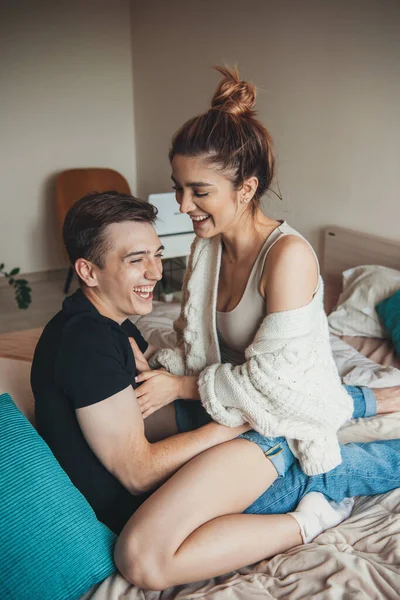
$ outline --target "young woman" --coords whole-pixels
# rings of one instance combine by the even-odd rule
[[[376,414],[377,402],[372,391],[341,387],[330,351],[328,331],[322,304],[323,286],[315,253],[303,237],[286,224],[264,216],[259,205],[260,199],[270,187],[274,172],[274,156],[270,135],[254,117],[255,88],[239,79],[237,72],[219,68],[224,77],[215,94],[209,112],[188,122],[175,134],[170,155],[174,185],[181,212],[190,214],[196,235],[185,281],[181,316],[177,323],[178,350],[159,352],[156,360],[170,372],[155,369],[138,376],[142,382],[137,394],[144,418],[175,400],[176,419],[179,431],[194,429],[211,418],[229,426],[249,422],[254,428],[236,439],[206,451],[188,463],[147,500],[127,523],[116,546],[116,562],[122,573],[139,586],[157,589],[214,576],[272,555],[308,540],[349,515],[350,502],[334,509],[321,494],[308,494],[293,514],[265,514],[290,512],[307,492],[322,492],[332,500],[341,501],[347,496],[379,493],[399,486],[400,440],[339,447],[335,432],[347,418]],[[396,409],[396,393],[384,389],[378,399],[380,412]]]

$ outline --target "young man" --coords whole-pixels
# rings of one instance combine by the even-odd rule
[[[85,196],[71,208],[64,223],[64,241],[70,259],[79,278],[80,289],[64,301],[62,309],[46,326],[36,348],[32,367],[31,382],[35,399],[37,428],[74,484],[84,495],[102,522],[118,533],[150,491],[159,486],[186,462],[206,449],[233,438],[244,431],[244,427],[230,429],[216,423],[209,423],[195,431],[178,434],[173,404],[166,406],[144,421],[135,394],[137,369],[130,342],[131,337],[147,357],[151,351],[139,331],[127,318],[151,312],[154,286],[162,275],[162,246],[153,226],[156,216],[155,207],[133,197],[113,192]]]

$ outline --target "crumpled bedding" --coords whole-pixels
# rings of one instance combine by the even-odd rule
[[[340,525],[321,534],[310,544],[294,548],[271,559],[220,577],[187,585],[170,588],[162,592],[145,591],[128,584],[121,575],[116,574],[108,578],[95,589],[85,595],[84,600],[242,600],[274,599],[279,600],[341,600],[345,599],[398,600],[400,593],[400,489],[384,495],[357,499],[351,517]]]
[[[310,544],[297,547],[275,557],[220,577],[183,586],[178,586],[159,592],[141,590],[131,585],[119,574],[111,576],[84,596],[84,600],[254,600],[262,599],[287,600],[349,600],[397,600],[400,596],[400,488],[387,494],[366,498],[357,498],[351,517],[342,524],[323,533]],[[372,378],[368,373],[374,364],[342,340],[337,338],[332,340],[334,354],[342,376],[354,385],[363,385],[361,378],[378,387],[396,385],[400,374],[397,369],[375,368]],[[386,415],[350,421],[338,432],[341,443],[400,438],[400,413]],[[155,345],[172,346],[175,338],[170,325],[179,312],[179,305],[157,305],[151,317],[140,318],[137,323],[145,338]]]

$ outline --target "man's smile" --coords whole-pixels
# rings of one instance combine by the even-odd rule
[[[154,285],[152,286],[146,286],[134,287],[133,290],[134,292],[140,299],[145,300],[152,300],[153,296],[153,293]]]

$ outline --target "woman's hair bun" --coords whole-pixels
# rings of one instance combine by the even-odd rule
[[[240,80],[237,68],[230,69],[226,67],[215,66],[214,69],[220,72],[224,77],[220,83],[212,99],[211,106],[211,110],[218,110],[236,116],[254,116],[255,112],[253,109],[256,97],[256,87],[251,83]]]

